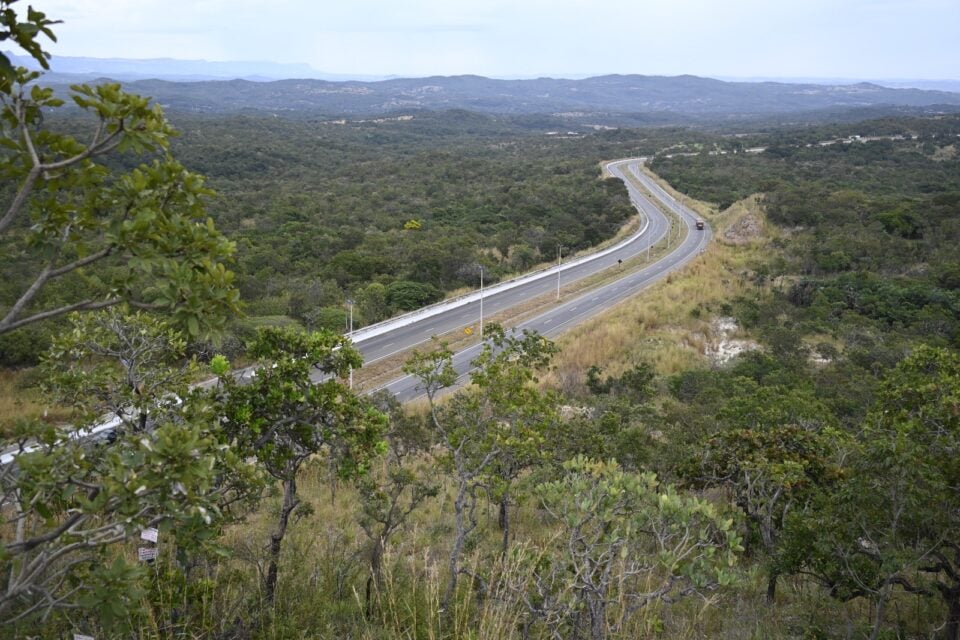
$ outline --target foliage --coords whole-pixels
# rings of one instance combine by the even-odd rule
[[[373,585],[380,591],[383,580],[382,561],[391,537],[405,526],[412,513],[428,499],[437,495],[439,487],[436,477],[431,474],[433,459],[429,452],[432,440],[424,422],[417,417],[405,414],[399,402],[385,392],[378,392],[372,399],[377,408],[389,416],[389,428],[385,435],[388,445],[380,470],[359,478],[358,485],[361,500],[360,525],[370,541],[370,574],[366,587],[366,603],[368,616],[371,610]]]
[[[868,416],[859,450],[850,463],[850,480],[824,496],[812,520],[794,519],[792,560],[813,574],[838,598],[869,597],[877,603],[874,637],[882,626],[882,612],[896,586],[915,594],[941,598],[947,610],[944,636],[953,640],[960,634],[960,582],[958,575],[960,516],[957,488],[960,483],[960,467],[957,454],[960,449],[960,358],[954,353],[922,346],[893,371],[880,389],[880,400]]]
[[[538,487],[538,494],[549,521],[561,527],[555,546],[530,554],[531,567],[519,584],[506,585],[508,589],[521,590],[532,628],[541,624],[553,637],[602,639],[620,632],[635,613],[650,603],[706,591],[719,584],[730,584],[737,552],[741,550],[731,519],[723,518],[709,502],[678,494],[672,487],[660,485],[653,473],[633,474],[622,471],[615,463],[605,463],[578,457],[566,463],[564,477]]]
[[[186,396],[192,370],[192,362],[185,362],[186,340],[164,321],[140,312],[130,314],[115,308],[84,314],[73,313],[69,316],[70,330],[57,336],[43,361],[44,386],[56,401],[80,409],[88,421],[105,414],[118,417],[127,431],[146,431],[149,420],[170,411]]]
[[[43,13],[34,9],[31,5],[27,10],[26,20],[21,22],[22,17],[18,16],[13,6],[18,0],[3,0],[0,4],[0,42],[11,40],[28,54],[45,69],[49,68],[49,60],[50,54],[44,51],[38,39],[41,34],[45,36],[51,41],[56,42],[56,37],[49,27],[60,22],[51,20]],[[5,53],[0,53],[0,83],[12,82],[16,75],[16,71],[8,57]]]
[[[324,453],[330,463],[345,477],[366,474],[371,458],[383,452],[385,444],[382,439],[385,417],[366,401],[355,395],[333,376],[342,376],[352,367],[359,367],[363,361],[346,339],[327,331],[305,333],[292,329],[265,328],[259,330],[257,339],[249,351],[260,363],[251,380],[242,382],[229,375],[221,378],[216,394],[221,413],[221,427],[241,455],[255,457],[268,473],[283,484],[284,494],[276,529],[271,535],[270,562],[263,585],[267,601],[273,601],[278,577],[278,558],[291,514],[300,505],[296,481],[301,465],[312,456]],[[327,379],[314,382],[311,375],[317,370]]]
[[[501,551],[506,554],[511,535],[510,507],[516,492],[514,485],[528,470],[542,466],[547,459],[547,436],[558,421],[559,395],[536,389],[537,376],[546,370],[558,347],[536,332],[509,333],[497,324],[490,324],[485,330],[486,341],[481,352],[472,362],[470,377],[476,391],[462,400],[472,414],[472,418],[483,423],[477,427],[490,438],[489,446],[500,451],[485,474],[485,492],[499,507],[499,523],[502,533]]]
[[[828,490],[843,474],[838,462],[843,435],[829,428],[818,431],[812,428],[787,423],[736,429],[718,434],[709,439],[688,473],[695,485],[703,487],[725,487],[731,492],[734,503],[746,517],[749,527],[745,540],[757,536],[768,559],[768,600],[773,602],[780,571],[781,536],[788,513],[798,518],[807,512],[810,501],[821,491]]]
[[[0,525],[16,534],[0,543],[0,561],[8,584],[0,598],[0,618],[26,631],[37,619],[46,619],[57,610],[83,609],[106,627],[123,626],[136,602],[142,570],[128,561],[123,552],[111,548],[138,535],[143,528],[156,527],[177,537],[177,543],[188,548],[209,544],[237,501],[248,497],[257,477],[252,467],[217,437],[217,416],[199,404],[167,415],[149,432],[116,434],[109,446],[82,436],[82,431],[63,432],[36,424],[22,424],[19,436],[21,450],[14,463],[0,467],[0,486],[6,506]],[[191,541],[190,531],[203,533]]]
[[[203,202],[210,194],[201,177],[186,170],[166,153],[173,131],[159,107],[144,98],[123,92],[118,84],[72,86],[71,101],[96,120],[86,145],[72,135],[52,130],[46,123],[46,114],[64,104],[51,90],[34,83],[39,74],[19,68],[12,79],[5,80],[0,91],[0,174],[16,189],[4,192],[5,205],[0,222],[0,245],[4,250],[3,272],[8,282],[0,292],[0,334],[74,311],[91,310],[126,303],[136,308],[167,311],[193,337],[221,328],[226,315],[237,310],[238,295],[232,284],[232,274],[226,269],[235,247],[215,229]],[[153,160],[125,171],[102,157],[151,154]]]

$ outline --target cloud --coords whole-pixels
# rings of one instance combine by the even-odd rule
[[[479,73],[489,75],[625,73],[767,76],[949,77],[960,69],[960,45],[953,32],[960,21],[960,2],[953,0],[604,0],[353,0],[345,1],[263,0],[38,0],[39,8],[66,23],[57,28],[61,43],[52,48],[55,54],[112,57],[168,57],[232,60],[271,59],[282,62],[307,62],[324,71],[381,74]]]

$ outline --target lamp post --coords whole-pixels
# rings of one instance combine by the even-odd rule
[[[348,297],[346,301],[349,307],[349,313],[348,336],[352,337],[353,329],[353,310],[354,300]],[[353,374],[352,365],[350,365],[349,370],[349,388],[353,390]]]
[[[481,265],[479,266],[480,272],[480,319],[479,323],[480,329],[480,339],[483,340],[484,329],[483,308],[484,292],[483,283],[484,285],[483,274],[483,266]]]
[[[560,299],[561,276],[562,254],[562,245],[558,245],[558,260],[557,283],[557,301],[561,300]]]

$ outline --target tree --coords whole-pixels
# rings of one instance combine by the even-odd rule
[[[26,22],[22,22],[11,6],[18,0],[0,0],[0,42],[12,40],[45,69],[49,69],[49,62],[50,54],[44,51],[37,39],[40,34],[55,42],[56,38],[49,26],[61,23],[48,19],[45,14],[28,7]],[[11,62],[5,53],[0,53],[0,81],[11,81],[16,75],[16,71]]]
[[[194,362],[185,360],[186,339],[164,321],[140,312],[129,314],[116,307],[88,314],[70,314],[70,329],[57,336],[43,359],[44,386],[55,400],[81,410],[88,421],[108,413],[122,421],[124,429],[136,432],[146,431],[150,418],[156,420],[157,414],[169,412],[186,398]]]
[[[477,492],[481,485],[482,476],[499,453],[499,448],[489,445],[474,405],[463,396],[456,396],[448,406],[442,407],[437,403],[440,392],[456,384],[457,374],[452,362],[453,354],[445,343],[439,343],[433,351],[426,353],[415,351],[404,367],[404,372],[418,378],[428,400],[431,422],[437,435],[438,443],[446,450],[447,460],[456,475],[456,494],[454,502],[455,538],[449,555],[447,584],[441,602],[443,610],[447,610],[456,590],[460,569],[460,560],[467,538],[477,526],[475,515]]]
[[[402,311],[409,311],[437,301],[442,298],[442,292],[431,284],[408,281],[397,281],[386,287],[386,298],[391,308]]]
[[[528,572],[507,572],[503,588],[518,595],[532,619],[529,625],[542,624],[554,638],[585,638],[602,640],[612,634],[623,633],[632,616],[646,605],[702,591],[731,582],[730,568],[741,548],[731,520],[721,517],[714,506],[706,501],[680,494],[671,487],[660,485],[653,473],[626,473],[614,462],[603,463],[578,456],[564,464],[564,476],[537,489],[547,519],[562,531],[551,546],[517,551]]]
[[[502,534],[501,552],[506,554],[511,534],[510,506],[513,499],[514,485],[523,472],[546,459],[546,435],[559,420],[558,409],[560,402],[556,394],[538,390],[535,386],[537,374],[545,369],[558,349],[553,343],[535,332],[524,331],[522,335],[508,334],[498,324],[490,324],[486,330],[487,339],[480,354],[471,363],[473,368],[470,375],[474,388],[461,393],[474,396],[471,402],[479,418],[484,422],[483,431],[489,434],[490,445],[498,449],[499,454],[485,474],[488,494],[498,505],[498,521]]]
[[[501,551],[506,552],[511,532],[509,513],[513,484],[522,472],[543,457],[544,435],[549,425],[556,421],[557,402],[553,395],[541,393],[532,386],[537,371],[545,367],[556,350],[553,344],[538,334],[524,331],[522,336],[508,335],[498,324],[488,326],[489,341],[485,343],[480,355],[470,363],[474,368],[470,375],[475,388],[459,391],[442,406],[437,403],[438,394],[455,383],[457,376],[452,364],[452,352],[442,344],[431,353],[415,353],[403,370],[419,378],[429,401],[431,419],[440,445],[446,450],[447,460],[456,475],[457,489],[454,503],[455,537],[450,556],[448,583],[442,600],[445,610],[455,593],[460,570],[459,561],[468,537],[476,528],[475,509],[480,492],[498,503],[502,540]]]
[[[774,602],[780,570],[780,539],[787,514],[805,512],[811,499],[840,478],[842,471],[834,459],[843,436],[831,430],[818,432],[791,425],[780,425],[757,429],[737,429],[717,434],[707,441],[689,473],[694,484],[704,487],[723,487],[730,490],[735,504],[745,515],[750,528],[747,540],[756,534],[767,557],[768,571],[767,599]]]
[[[123,626],[132,607],[136,608],[142,569],[125,561],[122,555],[109,548],[132,538],[148,527],[159,527],[170,533],[182,549],[207,545],[222,524],[238,516],[237,505],[259,496],[260,483],[255,468],[220,439],[218,418],[207,402],[185,395],[180,403],[169,403],[160,411],[152,411],[150,430],[114,430],[109,446],[85,435],[84,429],[66,430],[22,421],[12,439],[19,446],[14,460],[0,467],[0,498],[5,506],[0,516],[0,527],[13,532],[12,538],[0,541],[0,573],[5,576],[5,587],[0,594],[0,622],[22,624],[25,632],[35,620],[45,620],[58,610],[88,610],[106,628]],[[150,387],[156,398],[168,395],[169,389]],[[103,387],[101,397],[109,397],[117,390]],[[89,358],[104,356],[87,351]],[[121,389],[117,397],[123,397],[128,389]]]
[[[885,609],[895,588],[926,597],[938,597],[947,610],[943,636],[949,640],[960,638],[960,446],[960,356],[947,350],[922,346],[897,366],[881,386],[878,403],[868,414],[857,454],[851,460],[848,481],[821,499],[818,511],[806,518],[794,518],[790,533],[793,558],[799,568],[813,575],[837,598],[869,597],[876,602],[872,638],[878,637],[885,623]]]
[[[7,260],[17,260],[19,282],[11,298],[0,301],[0,334],[75,311],[96,310],[126,302],[135,308],[168,312],[193,337],[221,327],[227,315],[237,309],[238,295],[227,267],[235,247],[215,229],[205,210],[204,199],[213,193],[203,186],[203,178],[187,170],[166,153],[173,131],[159,107],[147,99],[123,92],[118,84],[72,86],[71,100],[96,121],[87,143],[46,127],[47,113],[64,105],[52,90],[33,83],[41,74],[18,68],[0,75],[0,175],[16,188],[0,210],[0,243]],[[45,66],[45,56],[32,34],[48,33],[50,21],[30,8],[27,23],[19,23],[8,2],[3,2],[3,27]],[[152,161],[124,172],[102,158],[127,153],[153,155]],[[43,295],[55,283],[70,282],[68,295]]]
[[[270,537],[269,564],[263,583],[266,599],[273,603],[278,578],[280,553],[291,515],[301,502],[297,494],[297,477],[300,467],[310,457],[321,454],[346,477],[362,475],[367,471],[371,458],[383,452],[385,417],[367,401],[355,395],[335,378],[362,364],[359,353],[351,347],[347,339],[326,331],[306,334],[292,329],[261,328],[250,352],[260,363],[251,381],[242,383],[227,375],[221,376],[217,395],[220,406],[222,428],[241,454],[256,458],[269,474],[283,485],[283,497],[275,528]],[[315,384],[310,375],[318,368],[327,378]]]
[[[370,398],[380,411],[389,416],[389,429],[386,434],[388,448],[378,473],[374,472],[360,478],[358,483],[361,497],[360,525],[370,540],[370,573],[366,585],[366,596],[367,615],[371,613],[372,591],[374,585],[379,589],[382,585],[382,560],[391,537],[403,527],[412,513],[427,499],[437,494],[439,485],[431,475],[433,459],[428,452],[433,439],[420,418],[405,414],[399,402],[387,392],[381,391]]]

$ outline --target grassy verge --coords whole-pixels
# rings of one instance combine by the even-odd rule
[[[771,236],[756,198],[751,197],[737,203],[721,213],[710,215],[716,238],[701,256],[645,291],[642,295],[632,298],[562,335],[558,340],[561,352],[556,359],[556,369],[548,381],[566,388],[591,365],[602,365],[609,373],[617,375],[640,361],[650,361],[661,374],[672,374],[689,368],[705,366],[704,350],[711,338],[711,318],[730,314],[725,305],[752,287],[748,275],[752,267],[766,256]],[[732,240],[724,237],[727,231],[746,216],[753,216],[762,231],[754,238]],[[686,199],[684,203],[699,212],[711,211],[710,205]]]
[[[44,401],[39,392],[31,386],[33,382],[29,370],[0,370],[0,436],[7,436],[12,428],[14,419],[33,420],[43,420],[54,424],[63,422],[69,417],[69,410],[65,408]]]
[[[553,308],[575,296],[607,284],[641,269],[665,256],[676,246],[678,233],[675,219],[671,216],[671,231],[666,235],[673,240],[662,239],[651,248],[649,255],[643,254],[626,261],[622,264],[561,287],[561,302],[557,301],[554,293],[545,294],[496,314],[485,316],[485,322],[494,322],[507,327],[512,327]],[[399,376],[403,365],[409,357],[411,351],[405,351],[369,364],[354,372],[354,381],[360,390],[373,389],[383,385]],[[451,349],[459,351],[479,342],[478,323],[472,323],[436,337],[448,343]],[[635,231],[639,223],[633,229],[623,233],[624,237]],[[471,328],[470,334],[463,331],[467,327]],[[426,344],[415,348],[425,348]],[[616,242],[624,238],[618,237]]]

